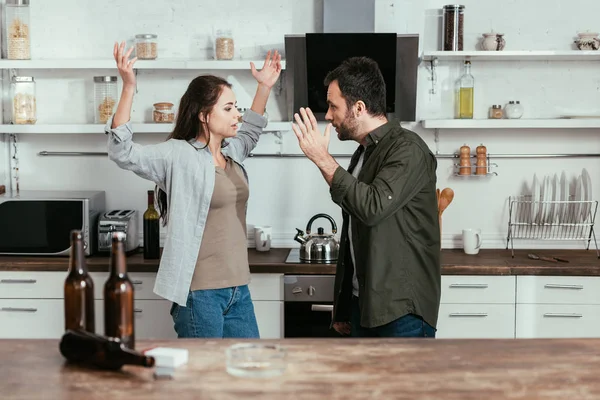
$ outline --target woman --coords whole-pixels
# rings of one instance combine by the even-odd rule
[[[258,338],[259,334],[248,286],[250,275],[247,257],[246,210],[248,195],[247,175],[242,163],[256,145],[267,120],[262,116],[271,90],[281,72],[281,56],[276,52],[267,54],[263,68],[259,72],[251,62],[252,74],[259,84],[250,110],[243,115],[243,122],[238,132],[238,117],[235,96],[228,81],[209,75],[194,78],[181,99],[174,128],[167,141],[159,144],[143,146],[133,142],[130,118],[136,81],[133,69],[136,59],[129,60],[132,50],[125,51],[125,43],[114,45],[114,55],[123,83],[122,93],[116,112],[106,124],[109,158],[121,167],[155,183],[158,191],[158,204],[163,223],[167,225],[167,234],[154,289],[155,293],[173,302],[171,312],[178,337],[215,337]]]

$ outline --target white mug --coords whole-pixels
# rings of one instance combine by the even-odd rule
[[[271,246],[271,242],[272,228],[271,226],[255,226],[254,231],[255,245],[256,251],[269,251]]]
[[[481,229],[465,229],[462,231],[463,245],[465,254],[474,255],[479,253],[480,248],[482,244],[481,235]]]

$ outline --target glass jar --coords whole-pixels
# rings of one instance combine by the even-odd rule
[[[117,76],[94,76],[95,119],[95,123],[106,123],[113,114],[115,106],[117,103]]]
[[[461,5],[447,5],[443,7],[443,51],[463,51],[464,22],[464,10],[465,6]]]
[[[217,33],[215,43],[215,58],[218,60],[229,60],[233,59],[234,55],[234,41],[231,30],[218,30]]]
[[[157,59],[157,34],[138,34],[135,36],[136,46],[136,56],[140,59]]]
[[[173,103],[167,102],[161,102],[153,104],[154,108],[153,113],[153,121],[156,123],[173,123],[175,118],[175,114],[173,110]]]
[[[35,124],[37,120],[35,81],[33,77],[18,76],[14,76],[11,81],[11,95],[13,103],[12,122],[14,124]]]
[[[5,33],[7,44],[7,59],[25,60],[30,59],[30,27],[29,4],[29,0],[6,0],[5,13]]]
[[[493,105],[490,109],[489,118],[492,119],[502,119],[503,117],[503,110],[501,105]]]

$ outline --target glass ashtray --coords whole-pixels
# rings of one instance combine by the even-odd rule
[[[285,371],[287,366],[287,353],[285,349],[278,345],[274,344],[261,344],[241,343],[233,345],[226,349],[226,370],[231,375],[239,377],[262,378],[273,377],[282,375]]]

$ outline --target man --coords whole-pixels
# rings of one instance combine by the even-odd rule
[[[328,111],[325,117],[329,122],[323,135],[319,131],[316,120],[311,110],[302,108],[296,113],[293,128],[303,152],[319,169],[329,185],[332,199],[343,210],[343,223],[336,274],[333,322],[334,329],[343,334],[361,337],[435,337],[440,297],[440,234],[437,210],[436,181],[436,159],[422,139],[415,133],[401,127],[399,121],[389,121],[386,117],[386,93],[385,82],[376,62],[366,57],[355,57],[346,60],[326,76]],[[339,140],[353,140],[361,144],[352,157],[348,171],[344,170],[328,152],[331,126],[335,127]]]

